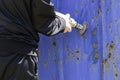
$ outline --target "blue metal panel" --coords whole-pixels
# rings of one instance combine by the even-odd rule
[[[40,47],[39,48],[40,55],[39,66],[39,79],[42,80],[120,80],[119,74],[120,72],[120,67],[119,63],[120,55],[119,57],[120,44],[119,39],[120,41],[120,36],[118,33],[120,30],[120,19],[120,9],[119,11],[120,5],[120,1],[118,0],[52,0],[55,5],[56,10],[61,12],[64,13],[70,13],[73,18],[75,19],[80,23],[87,21],[89,27],[87,32],[84,36],[80,36],[79,32],[78,31],[74,29],[71,33],[64,34],[60,34],[52,37],[47,37],[43,35],[40,35],[41,40],[39,43]]]
[[[119,35],[120,29],[120,0],[104,0],[103,2],[102,0],[102,5],[103,13],[102,18],[103,16],[102,20],[103,26],[103,35],[104,33],[103,38],[103,75],[104,73],[103,79],[106,80],[120,80],[120,54],[119,55],[120,51],[120,33]]]

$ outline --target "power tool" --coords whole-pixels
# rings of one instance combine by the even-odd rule
[[[67,14],[65,15],[59,12],[55,11],[55,13],[58,17],[59,16],[63,18],[66,18],[67,17],[71,25],[71,26],[75,28],[79,31],[80,35],[85,35],[83,34],[87,31],[88,25],[88,24],[89,23],[85,22],[82,24],[80,24],[72,18],[71,19],[70,14]]]
[[[72,26],[73,27],[77,29],[79,31],[80,35],[84,35],[85,31],[86,32],[88,27],[88,23],[87,22],[83,22],[83,24],[80,24],[72,18],[70,18],[70,23]]]

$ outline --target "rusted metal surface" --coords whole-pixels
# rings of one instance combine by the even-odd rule
[[[41,40],[39,43],[40,47],[39,48],[40,55],[39,68],[39,79],[42,80],[120,80],[120,54],[119,56],[120,50],[120,33],[119,35],[120,29],[120,0],[52,0],[55,6],[55,9],[63,13],[70,13],[72,17],[80,23],[82,24],[85,20],[87,22],[88,26],[88,30],[85,35],[81,36],[78,31],[74,29],[71,33],[63,34],[62,33],[58,35],[51,37],[47,37],[43,35],[39,35],[41,36]]]
[[[103,13],[102,15],[103,19],[102,17],[103,37],[103,80],[120,80],[120,53],[119,55],[120,51],[120,33],[119,35],[120,27],[120,9],[119,11],[120,7],[120,0],[111,0],[107,1],[103,0],[102,2],[101,0]]]

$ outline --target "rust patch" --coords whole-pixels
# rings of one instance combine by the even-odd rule
[[[97,51],[96,53],[93,57],[93,60],[95,60],[99,59],[99,53]]]
[[[73,51],[69,51],[71,52],[66,55],[70,58],[71,57],[75,57],[75,55]]]
[[[114,68],[116,68],[116,64],[114,62]]]
[[[98,46],[99,45],[95,43],[91,46],[95,49],[97,49]]]
[[[113,51],[113,50],[115,47],[115,43],[112,41],[110,45],[110,46],[109,50],[112,51]]]
[[[77,54],[81,54],[80,53],[79,49],[78,51],[76,51]]]
[[[107,43],[106,45],[106,49],[108,56],[109,60],[112,56],[112,52],[115,48],[115,44],[112,40],[111,43]]]
[[[96,35],[96,30],[93,30],[92,33],[92,35]]]
[[[83,22],[83,25],[88,27],[89,25],[87,21]]]
[[[77,60],[78,61],[81,59],[78,57]]]
[[[118,73],[115,73],[115,77],[118,78]]]
[[[63,61],[60,59],[58,59],[58,63],[61,64],[63,64]]]
[[[107,49],[109,45],[109,44],[108,42],[106,45]]]
[[[107,10],[107,12],[110,11],[110,7],[108,5]]]
[[[104,59],[103,62],[103,64],[106,64],[107,63],[107,59]]]
[[[118,74],[116,69],[117,67],[115,63],[113,63],[114,70],[114,74],[115,78],[118,78]]]
[[[99,6],[98,13],[99,15],[102,11],[101,6]]]
[[[112,1],[111,0],[110,5],[112,5]]]
[[[112,54],[110,52],[108,55],[109,60],[112,56]]]
[[[44,66],[47,66],[48,64],[48,62],[46,61],[44,61]]]
[[[69,53],[72,55],[74,55],[74,52],[72,51]]]
[[[54,48],[58,47],[57,46],[57,44],[54,40],[53,43]]]

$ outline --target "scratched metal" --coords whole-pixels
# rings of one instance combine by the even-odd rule
[[[50,37],[47,37],[43,35],[40,35],[41,41],[40,39],[39,46],[39,50],[40,54],[39,61],[39,80],[120,80],[120,74],[119,76],[120,70],[120,63],[119,65],[120,58],[119,54],[120,50],[120,33],[119,35],[120,29],[120,1],[118,0],[52,0],[55,6],[55,9],[65,14],[70,13],[72,17],[80,23],[82,24],[85,20],[88,24],[88,30],[84,36],[80,36],[79,32],[75,29],[70,33],[62,34],[62,33],[58,35]]]

